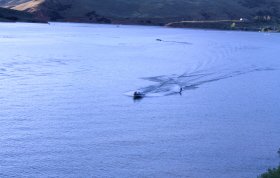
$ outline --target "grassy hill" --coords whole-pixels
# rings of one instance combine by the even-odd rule
[[[171,26],[181,27],[195,25],[188,23],[180,23],[186,21],[225,20],[236,20],[243,18],[254,21],[254,25],[265,22],[269,22],[269,24],[279,24],[280,14],[280,0],[194,0],[0,0],[0,5],[5,1],[9,3],[17,4],[13,9],[32,13],[45,20],[54,21],[88,22],[101,23],[143,24],[158,25],[172,24]]]
[[[0,0],[0,6],[2,7],[6,7],[10,8],[17,5],[30,1],[31,0]]]
[[[86,18],[89,13],[94,12],[99,15],[112,18],[182,18],[186,20],[207,20],[211,19],[215,20],[230,19],[238,19],[242,17],[252,18],[258,15],[268,15],[280,18],[280,0],[230,0],[232,1],[224,0],[34,0],[14,7],[14,9],[25,11],[40,12],[48,16],[51,13],[55,12],[59,14],[62,19],[67,18]]]
[[[44,22],[34,14],[33,14],[26,12],[9,9],[17,5],[30,1],[31,0],[0,0],[0,21],[3,22]]]
[[[28,13],[14,10],[4,8],[0,8],[0,21],[3,22],[42,22],[41,20],[37,18],[33,15]]]

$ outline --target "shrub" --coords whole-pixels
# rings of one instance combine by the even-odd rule
[[[268,169],[268,171],[266,173],[262,174],[260,178],[280,178],[280,165],[278,168],[270,169]]]

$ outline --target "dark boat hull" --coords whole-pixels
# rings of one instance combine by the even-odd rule
[[[141,99],[145,96],[142,94],[136,94],[138,95],[134,95],[133,98],[137,100],[137,99]]]

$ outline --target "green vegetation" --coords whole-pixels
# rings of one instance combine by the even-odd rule
[[[267,173],[262,174],[260,178],[280,178],[280,165],[278,168],[270,169],[266,172]]]
[[[268,169],[268,171],[260,176],[260,178],[280,178],[280,165],[278,168]],[[277,153],[279,154],[280,157],[280,148]]]

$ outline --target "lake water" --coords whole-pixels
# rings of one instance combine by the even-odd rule
[[[277,151],[280,146],[280,66],[279,52],[280,48],[280,34],[266,33],[193,30],[156,27],[54,23],[50,24],[0,23],[0,177],[182,177],[249,178],[256,177],[268,168],[276,167],[280,161]],[[141,100],[132,100],[131,93],[136,90],[143,92],[146,97]],[[183,87],[182,96],[177,92]]]

